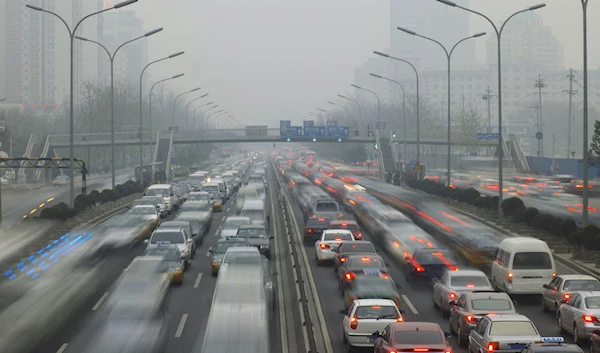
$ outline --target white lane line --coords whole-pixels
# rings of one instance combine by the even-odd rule
[[[221,228],[222,227],[218,227],[216,231],[215,232],[215,237],[219,237],[220,236]]]
[[[68,343],[64,343],[64,345],[63,343],[59,349],[58,349],[56,353],[61,353],[65,352],[69,344]]]
[[[193,288],[198,288],[200,284],[203,274],[204,273],[199,273],[194,284]]]
[[[413,314],[418,315],[419,313],[415,307],[406,295],[401,295],[401,296],[405,302],[412,312]]]
[[[206,256],[207,257],[211,257],[211,255],[212,255],[210,251],[207,251]]]
[[[221,222],[222,221],[226,221],[224,220],[228,217],[226,216],[222,216]]]
[[[229,212],[230,210],[229,206],[226,210],[226,212]]]
[[[98,301],[94,306],[92,309],[92,311],[95,311],[99,309],[99,308],[105,300],[109,294],[109,292],[105,292],[104,294]]]
[[[188,314],[183,314],[179,324],[177,330],[175,334],[175,338],[180,338],[184,329],[188,316]]]

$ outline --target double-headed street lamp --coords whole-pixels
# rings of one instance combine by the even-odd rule
[[[403,126],[404,134],[403,132],[404,140],[404,150],[403,159],[407,159],[407,134],[406,113],[406,94],[403,85],[399,82],[395,80],[385,77],[376,74],[370,73],[371,76],[388,81],[389,82],[393,82],[397,84],[401,88],[403,95]]]
[[[215,109],[219,107],[219,104],[217,104],[201,112],[201,116],[202,115],[200,120],[201,122],[202,129],[205,130],[209,128],[208,123],[208,121],[206,121],[206,116],[205,118],[204,114],[211,110]]]
[[[184,74],[182,73],[165,79],[160,80],[153,84],[150,90],[149,97],[149,127],[151,138],[150,144],[152,147],[153,132],[152,123],[153,119],[152,108],[152,99],[153,95],[152,94],[154,87],[163,82],[178,78],[184,76]]]
[[[436,40],[416,33],[416,32],[400,27],[397,28],[404,32],[427,40],[438,44],[443,50],[446,56],[447,60],[447,108],[448,112],[447,121],[447,137],[448,141],[447,150],[447,183],[449,187],[451,184],[451,85],[450,87],[451,79],[451,58],[454,51],[459,44],[467,40],[483,36],[487,33],[484,32],[478,33],[460,40],[448,51],[445,46]]]
[[[498,92],[498,134],[499,176],[498,180],[499,186],[499,196],[498,211],[499,217],[502,217],[502,209],[500,206],[503,199],[503,147],[502,106],[502,82],[501,59],[501,37],[506,24],[515,16],[523,12],[532,11],[545,7],[545,4],[540,4],[529,7],[528,8],[514,13],[503,23],[499,29],[491,19],[485,15],[481,13],[461,6],[449,0],[437,0],[446,5],[464,10],[484,18],[491,24],[497,36]],[[584,222],[587,222],[587,184],[586,165],[587,160],[585,156],[587,152],[587,134],[584,134],[584,187],[583,214]],[[586,60],[584,56],[584,65]]]
[[[175,125],[175,119],[176,105],[177,99],[186,94],[197,91],[201,89],[201,87],[198,87],[193,89],[182,93],[176,96],[173,102],[172,117],[171,127],[174,131]]]
[[[371,93],[376,97],[377,101],[377,123],[379,123],[380,119],[380,100],[377,94],[373,91],[356,85],[355,84],[351,84],[351,86],[360,90],[363,90]]]
[[[583,221],[586,226],[588,223],[588,206],[589,202],[588,197],[589,190],[588,189],[589,177],[588,173],[589,165],[588,134],[588,71],[587,48],[587,10],[588,0],[581,0],[583,11],[583,189],[582,193],[583,203]]]
[[[193,102],[206,97],[210,94],[208,93],[191,100],[187,105],[185,109],[185,125],[187,131],[188,125],[188,117],[189,107]]]
[[[74,41],[76,32],[83,21],[91,17],[113,9],[118,9],[133,4],[139,0],[127,0],[122,2],[118,3],[113,6],[87,15],[77,22],[72,29],[62,17],[55,13],[37,6],[27,4],[26,7],[30,9],[50,14],[58,18],[65,26],[69,34],[70,40],[70,91],[69,114],[69,155],[70,161],[69,166],[70,188],[70,194],[69,201],[70,207],[74,207],[75,190],[73,165],[74,163],[74,95]]]
[[[164,28],[158,28],[143,35],[130,40],[122,44],[112,53],[102,44],[96,41],[81,37],[75,36],[76,39],[96,44],[102,48],[107,54],[110,60],[111,76],[110,84],[111,88],[111,136],[111,166],[112,188],[116,187],[116,176],[115,137],[114,96],[114,61],[116,56],[120,49],[126,45],[141,39],[145,38],[162,31]]]
[[[416,141],[416,147],[417,153],[416,160],[420,162],[420,104],[419,81],[419,75],[417,70],[415,66],[410,62],[406,60],[392,56],[388,54],[381,52],[377,51],[373,51],[374,54],[384,57],[403,62],[411,66],[411,67],[415,73],[416,77]]]
[[[358,101],[354,99],[349,98],[343,95],[338,94],[337,96],[344,99],[354,102],[357,105],[359,114],[359,121],[362,121],[362,109]]]
[[[143,69],[140,75],[139,90],[139,98],[140,102],[139,111],[139,127],[140,135],[139,133],[140,145],[140,168],[139,183],[142,184],[143,182],[143,132],[143,76],[147,68],[154,64],[158,63],[162,61],[170,59],[184,54],[184,51],[180,51],[163,58],[153,61],[147,64]],[[150,136],[150,142],[152,137]]]

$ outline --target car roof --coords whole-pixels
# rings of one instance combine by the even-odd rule
[[[136,205],[132,208],[152,208],[154,211],[156,208],[156,207],[151,205],[143,204],[141,205]]]
[[[591,297],[600,296],[600,291],[591,291],[577,290],[576,292],[582,296],[583,297]]]
[[[259,253],[258,249],[254,246],[244,246],[242,247],[233,247],[228,249],[227,252],[256,252],[257,254]]]
[[[207,192],[205,191],[194,191],[190,193],[190,195],[193,194],[198,194],[207,195],[211,195]]]
[[[236,216],[230,217],[232,216],[225,218],[225,221],[230,220],[250,220],[250,218],[248,217]]]
[[[474,276],[479,276],[488,278],[487,277],[487,276],[483,271],[477,270],[458,270],[456,271],[448,271],[447,273],[452,277]]]
[[[567,274],[563,275],[559,275],[557,276],[565,280],[594,280],[598,281],[598,279],[594,277],[589,275],[573,274]]]
[[[323,235],[330,234],[347,234],[352,235],[352,233],[350,230],[342,229],[328,229],[323,231]]]
[[[498,291],[488,290],[479,290],[477,291],[471,291],[463,293],[464,294],[472,299],[504,299],[511,300],[510,296],[507,293]]]
[[[345,224],[350,225],[357,225],[359,224],[355,221],[351,220],[333,220],[328,224],[333,225],[341,225]]]
[[[172,220],[174,221],[170,221],[162,222],[159,227],[172,226],[176,226],[174,227],[180,226],[184,227],[189,225],[189,221],[183,220]]]
[[[439,324],[431,322],[402,322],[394,324],[394,331],[414,331],[418,330],[423,331],[436,331],[441,333],[442,331]]]
[[[359,306],[371,306],[375,305],[384,306],[396,306],[395,302],[393,300],[387,299],[356,299],[358,300],[354,300],[354,303]]]
[[[183,230],[184,227],[182,226],[178,226],[180,227],[172,227],[160,228],[160,227],[155,230],[154,233],[163,232],[172,232],[174,228],[175,229],[179,229],[180,231]]]
[[[514,321],[531,322],[531,320],[527,317],[523,315],[517,314],[496,314],[492,315],[486,315],[490,320],[495,321]]]
[[[247,239],[246,238],[234,237],[229,237],[225,238],[222,238],[218,239],[217,244],[222,243],[228,243],[226,242],[233,243],[247,243]]]
[[[343,241],[341,245],[352,244],[369,244],[374,245],[369,241],[359,240],[356,240],[352,241]]]
[[[148,247],[147,247],[145,251],[149,250],[164,249],[170,250],[179,251],[179,249],[176,244],[152,244],[156,246]],[[150,255],[154,257],[160,257],[157,255]],[[149,257],[151,256],[146,256]]]
[[[248,224],[250,225],[243,225],[239,227],[239,230],[244,229],[262,229],[266,230],[266,226],[262,225],[252,224]]]

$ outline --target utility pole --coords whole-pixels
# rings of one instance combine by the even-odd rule
[[[566,153],[568,159],[572,158],[571,155],[571,140],[572,118],[572,99],[573,95],[577,94],[579,90],[573,90],[573,82],[578,82],[574,78],[574,70],[571,68],[567,77],[570,83],[569,86],[569,90],[562,90],[569,95],[569,110],[568,125],[567,148]]]
[[[544,82],[544,81],[541,77],[541,75],[538,75],[538,79],[536,79],[536,83],[535,83],[534,87],[538,88],[539,95],[538,114],[538,132],[541,132],[543,135],[543,126],[542,103],[542,88],[547,87],[547,86]],[[544,158],[543,141],[543,136],[542,139],[538,139],[538,149],[540,152],[540,156]]]
[[[463,119],[466,114],[465,106],[465,96],[463,92],[461,99],[462,101],[462,111]]]
[[[485,94],[481,98],[487,101],[488,111],[488,127],[487,132],[489,133],[493,132],[491,130],[491,99],[495,97],[497,97],[497,95],[492,95],[491,92],[490,86],[488,86]]]
[[[441,120],[442,122],[444,118],[445,102],[444,97],[443,99],[442,97],[441,114]]]

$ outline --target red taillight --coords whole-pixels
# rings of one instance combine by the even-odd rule
[[[397,352],[393,350],[389,350],[391,351],[388,351],[388,353],[397,353]]]
[[[450,299],[454,299],[456,298],[456,294],[453,292],[452,292],[448,294],[448,298]]]
[[[478,323],[478,319],[471,315],[467,315],[466,317],[466,321],[470,324],[476,324]]]
[[[570,296],[571,295],[567,293],[563,295],[563,299],[566,301],[569,300]]]
[[[507,278],[508,276],[507,281],[507,282],[512,284],[513,282],[513,275],[512,273],[508,273]]]
[[[322,243],[321,245],[320,243],[320,248],[323,249],[328,249],[331,247],[327,244]]]
[[[340,260],[340,262],[344,262],[348,260],[347,259],[346,257],[341,257]]]
[[[357,237],[360,239],[362,239],[362,233],[358,233]]]
[[[356,329],[358,325],[358,321],[356,317],[352,317],[351,319],[350,326],[351,329],[356,330]]]
[[[427,352],[430,350],[426,348],[416,348],[412,351],[417,352]]]
[[[311,233],[314,231],[311,229],[307,229],[307,233]]]
[[[587,315],[583,315],[583,320],[586,322],[597,322],[598,320],[595,316],[589,315],[585,314]]]
[[[499,343],[497,342],[490,342],[487,348],[489,352],[500,349],[499,348]]]
[[[443,353],[452,353],[452,351],[448,350]]]
[[[397,322],[403,322],[403,317],[399,316],[397,319]]]
[[[424,268],[420,267],[417,267],[416,270],[418,272],[424,272]]]
[[[352,273],[353,272],[349,272],[345,274],[345,278],[348,280],[351,280],[356,278],[356,274]]]

